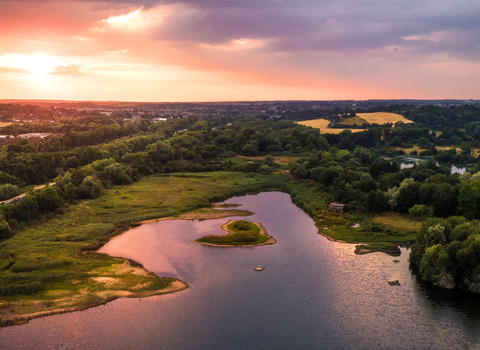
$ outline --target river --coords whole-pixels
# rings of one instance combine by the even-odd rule
[[[234,247],[224,248],[203,246],[190,241],[206,234],[223,234],[219,227],[228,219],[197,221],[164,221],[142,225],[114,238],[102,248],[101,252],[133,259],[159,275],[179,278],[190,284],[190,288],[182,292],[139,299],[120,299],[96,308],[32,320],[28,324],[0,329],[0,349],[284,349],[472,349],[480,347],[480,296],[460,291],[445,290],[423,283],[408,270],[408,250],[404,248],[399,258],[380,253],[358,256],[354,254],[354,245],[331,242],[319,234],[311,218],[292,203],[287,193],[266,192],[258,194],[228,199],[226,203],[243,204],[242,208],[256,213],[247,220],[260,222],[279,243],[273,245],[257,247]],[[386,281],[399,279],[401,286],[390,286]],[[258,264],[266,267],[261,273],[252,270]]]

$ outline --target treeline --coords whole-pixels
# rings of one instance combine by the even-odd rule
[[[468,221],[463,217],[453,216],[446,219],[432,218],[425,221],[417,234],[416,241],[412,247],[409,259],[410,265],[414,270],[418,271],[423,280],[444,288],[451,289],[457,287],[476,293],[480,293],[480,224],[479,220]]]
[[[16,145],[22,148],[11,152],[5,146],[0,154],[0,165],[4,171],[0,173],[0,192],[4,190],[5,196],[18,194],[18,185],[35,184],[54,180],[56,184],[43,190],[32,192],[15,204],[6,204],[1,207],[2,214],[0,236],[9,237],[21,222],[33,220],[39,216],[62,211],[63,203],[72,203],[79,199],[96,198],[101,195],[103,189],[116,185],[125,185],[138,180],[143,175],[184,171],[190,172],[223,170],[253,172],[266,172],[274,170],[275,166],[272,156],[267,156],[264,161],[246,162],[240,165],[223,158],[240,154],[252,156],[273,149],[282,152],[284,147],[293,151],[292,144],[301,150],[312,142],[318,143],[319,137],[318,130],[296,125],[289,121],[268,121],[250,116],[244,116],[230,126],[211,127],[229,121],[222,118],[213,118],[208,121],[197,121],[193,119],[182,119],[152,125],[148,134],[111,142],[100,146],[90,146],[69,151],[52,153],[34,151],[31,143],[23,141]],[[184,126],[190,131],[180,132]]]
[[[326,151],[320,151],[307,157],[300,159],[290,167],[290,172],[296,179],[309,179],[315,181],[321,191],[328,194],[331,201],[346,203],[346,210],[364,210],[372,212],[380,212],[390,210],[408,214],[415,205],[421,205],[413,210],[411,215],[415,217],[426,215],[445,217],[452,215],[465,215],[469,217],[477,215],[472,207],[476,208],[478,197],[468,199],[465,194],[467,187],[476,185],[477,175],[466,174],[462,176],[450,175],[450,168],[437,165],[433,162],[421,162],[410,168],[400,169],[399,163],[378,159],[375,155],[375,151],[358,147],[352,152],[333,147]],[[418,214],[419,210],[425,211],[425,213]]]
[[[448,108],[443,108],[439,106],[429,105],[427,106],[423,106],[415,110],[408,110],[402,113],[405,117],[415,122],[420,127],[425,127],[432,130],[445,131],[449,129],[461,129],[466,128],[467,124],[474,122],[478,122],[480,119],[480,106],[470,105],[452,106]]]
[[[62,108],[57,109],[51,108],[46,108],[35,105],[4,104],[0,104],[0,114],[3,120],[12,121],[17,118],[28,119],[33,118],[48,121],[54,119],[54,116],[61,112],[65,116],[71,116],[76,115],[76,111],[68,109]]]

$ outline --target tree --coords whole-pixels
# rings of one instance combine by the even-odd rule
[[[53,186],[48,186],[43,189],[36,194],[36,198],[39,205],[39,211],[45,214],[51,212],[56,209],[63,205],[63,199],[57,191]]]
[[[65,166],[67,170],[71,168],[78,168],[80,165],[80,163],[77,157],[75,156],[71,156],[66,159]]]
[[[409,209],[409,213],[410,217],[418,219],[424,219],[429,217],[433,217],[433,207],[428,206],[421,204],[417,204],[415,205]]]
[[[27,221],[37,217],[39,210],[39,205],[36,199],[33,194],[28,194],[30,195],[25,196],[21,201],[14,206],[14,212],[15,218],[19,221]]]
[[[115,163],[109,165],[104,169],[103,174],[107,180],[111,183],[119,185],[124,185],[129,184],[133,181],[131,179],[126,172],[126,170],[123,165],[119,163]]]
[[[241,149],[241,153],[246,156],[256,156],[258,153],[259,148],[256,141],[252,141],[244,145],[245,146]]]
[[[443,217],[447,217],[455,214],[455,211],[457,203],[457,192],[454,186],[448,183],[441,183],[436,185],[432,195],[432,199],[434,208],[434,212],[435,216]]]
[[[358,187],[362,192],[368,193],[371,191],[376,191],[377,189],[377,183],[368,172],[361,175],[361,176]]]
[[[471,220],[478,217],[478,204],[480,196],[480,192],[477,187],[473,185],[469,182],[464,182],[460,188],[458,197],[458,201],[457,214],[465,216],[467,219]]]
[[[271,168],[275,167],[275,163],[274,158],[271,154],[267,155],[264,159],[262,163],[268,166],[269,167],[273,167]]]
[[[387,209],[388,205],[387,199],[384,193],[380,190],[371,190],[367,195],[365,204],[369,212],[379,213],[384,211]]]
[[[164,164],[174,159],[175,153],[174,149],[169,142],[165,141],[159,141],[155,143],[147,146],[145,149],[151,156],[153,161],[158,161]]]
[[[99,197],[102,191],[102,186],[99,180],[96,178],[92,176],[88,176],[86,177],[85,177],[78,189],[78,194],[83,198],[88,198],[93,199]]]
[[[0,200],[6,200],[14,197],[18,195],[19,193],[19,191],[18,186],[7,183],[6,184],[0,185]]]

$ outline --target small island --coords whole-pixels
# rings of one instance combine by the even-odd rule
[[[276,240],[270,235],[267,232],[261,223],[242,220],[231,220],[221,226],[221,229],[229,233],[225,235],[207,235],[193,241],[193,242],[211,246],[231,247],[232,246],[253,246],[268,245],[276,243]]]
[[[376,252],[382,252],[392,256],[399,256],[401,255],[401,251],[398,245],[397,245],[393,243],[387,243],[389,242],[384,243],[380,242],[381,243],[364,244],[360,245],[356,245],[356,249],[355,249],[354,253],[358,255],[362,255],[371,253]]]

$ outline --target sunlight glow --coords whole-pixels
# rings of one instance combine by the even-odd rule
[[[108,22],[111,24],[119,24],[127,22],[136,17],[139,15],[142,9],[142,8],[139,9],[126,15],[114,16],[110,16],[107,20],[103,20],[104,22]]]
[[[23,56],[19,63],[21,67],[25,68],[34,74],[43,75],[49,73],[58,65],[56,59],[50,56],[37,55],[35,56]]]
[[[65,65],[56,58],[52,56],[44,55],[34,55],[12,54],[8,54],[3,56],[4,59],[0,63],[3,67],[15,68],[23,70],[37,76],[44,76],[53,71],[56,67]]]

